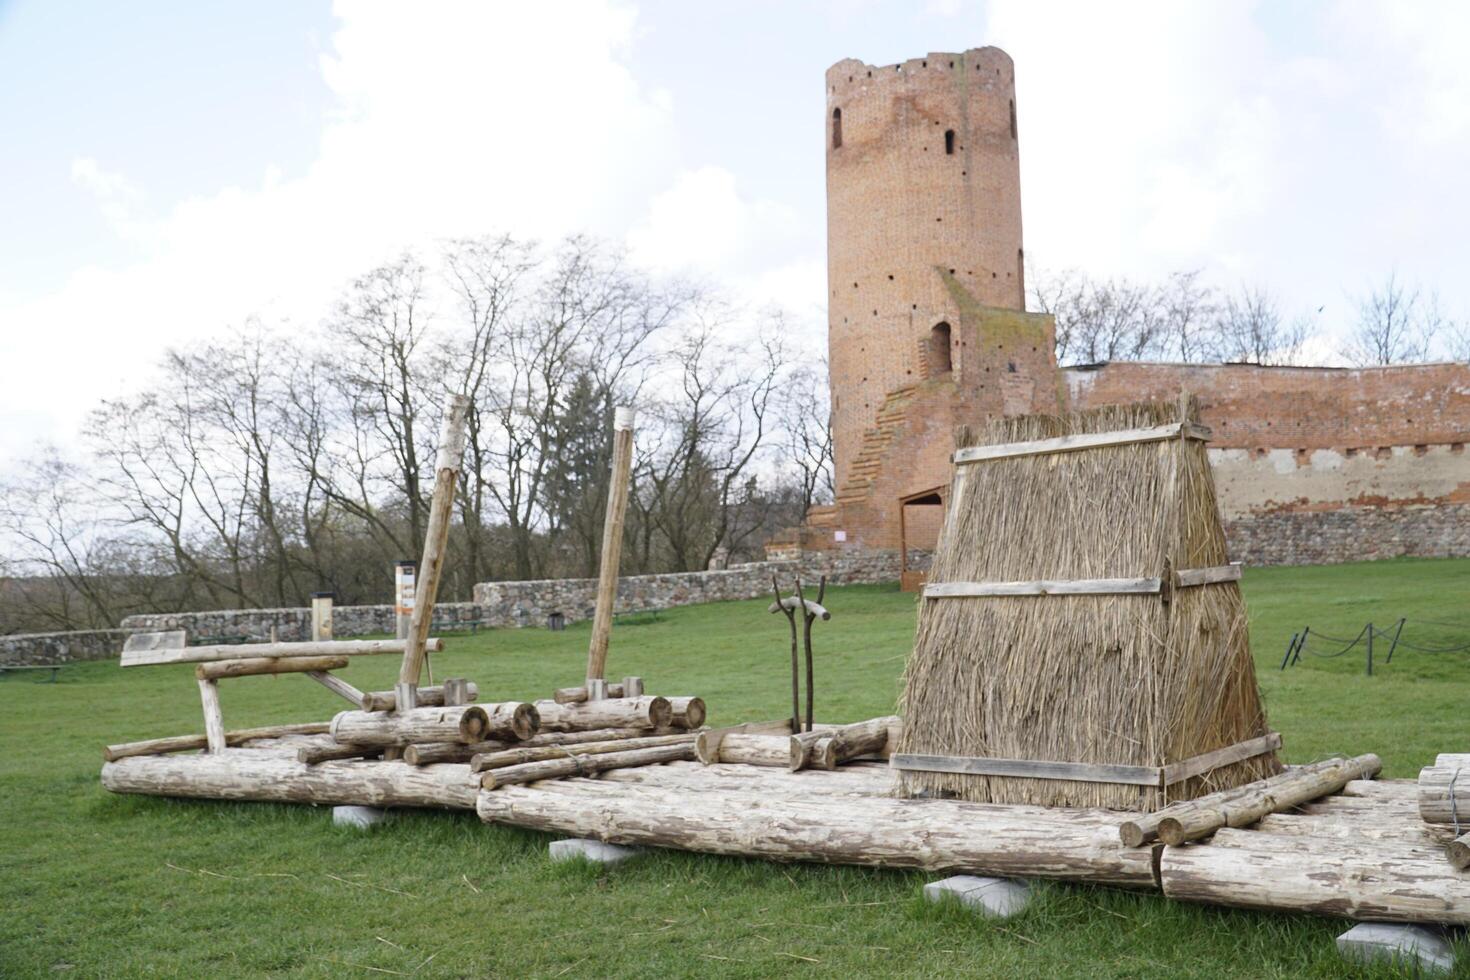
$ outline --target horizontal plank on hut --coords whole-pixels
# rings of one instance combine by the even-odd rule
[[[968,447],[954,452],[953,461],[958,465],[1000,459],[1039,455],[1046,455],[1122,445],[1162,441],[1180,436],[1201,441],[1208,441],[1212,433],[1207,427],[1191,422],[1178,422],[1152,427],[1104,432],[1077,434],[1046,439]]]
[[[937,772],[1166,787],[1212,770],[1276,750],[1281,744],[1280,734],[1274,732],[1164,766],[1147,766],[981,757],[968,757],[916,754],[894,754],[889,762],[893,769]]]
[[[1064,595],[1155,594],[1162,593],[1163,581],[1162,577],[1135,577],[1064,580],[1056,579],[996,582],[961,582],[929,583],[924,590],[924,598],[985,597]],[[1173,580],[1176,589],[1240,581],[1242,568],[1235,564],[1177,571]]]

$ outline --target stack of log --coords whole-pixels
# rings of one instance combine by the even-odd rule
[[[1283,811],[1340,791],[1349,781],[1372,778],[1381,770],[1381,762],[1376,755],[1366,754],[1350,759],[1333,759],[1293,768],[1276,776],[1169,806],[1121,825],[1118,836],[1127,847],[1138,847],[1157,839],[1172,847],[1209,836],[1223,828],[1239,828],[1253,824],[1269,814]]]
[[[1425,823],[1452,826],[1457,836],[1446,847],[1447,856],[1452,866],[1460,870],[1470,868],[1470,754],[1443,753],[1437,756],[1434,765],[1421,769],[1418,781],[1418,805],[1421,818]]]
[[[886,716],[846,725],[813,725],[811,730],[793,734],[787,721],[749,724],[703,732],[696,741],[696,757],[706,765],[721,763],[786,768],[793,772],[806,768],[835,769],[839,764],[862,758],[883,758],[888,756],[901,728],[901,719],[896,716]]]

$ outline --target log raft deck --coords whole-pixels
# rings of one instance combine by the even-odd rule
[[[1170,898],[1243,907],[1311,912],[1361,920],[1470,925],[1470,872],[1455,870],[1444,856],[1450,830],[1420,820],[1413,780],[1355,780],[1335,794],[1240,829],[1223,828],[1205,841],[1177,846],[1124,847],[1118,833],[1129,813],[892,797],[893,770],[881,762],[852,764],[826,771],[680,761],[604,772],[593,778],[561,778],[483,791],[469,765],[346,760],[307,765],[296,761],[299,749],[330,744],[330,735],[306,734],[250,741],[213,754],[137,755],[104,764],[101,783],[113,792],[219,799],[474,810],[483,821],[619,843],[768,859],[1068,880],[1161,892]]]

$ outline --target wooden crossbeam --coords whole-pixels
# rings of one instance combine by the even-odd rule
[[[1037,455],[1045,455],[1130,444],[1162,441],[1177,437],[1208,442],[1212,432],[1206,427],[1192,422],[1181,422],[1145,428],[1070,435],[1039,440],[969,447],[955,451],[953,463],[961,464]]]
[[[1158,594],[1162,591],[1163,579],[1159,577],[1139,578],[1110,578],[1067,580],[1041,580],[998,582],[963,582],[931,583],[925,586],[923,594],[926,599],[934,598],[1069,595]],[[1184,588],[1240,581],[1242,573],[1240,563],[1179,571],[1174,576],[1175,588]]]
[[[1244,741],[1164,766],[1148,766],[916,754],[894,754],[889,761],[892,768],[909,771],[921,771],[1149,786],[1163,788],[1215,769],[1274,751],[1282,745],[1279,733],[1272,732],[1260,737]]]

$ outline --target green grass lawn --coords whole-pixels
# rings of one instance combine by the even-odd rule
[[[469,813],[409,812],[370,835],[334,829],[327,808],[180,801],[107,795],[97,780],[102,744],[203,730],[190,667],[121,669],[101,662],[67,669],[53,686],[21,673],[0,678],[0,827],[0,976],[601,976],[926,975],[1299,977],[1348,974],[1332,947],[1341,921],[1173,904],[1156,897],[1054,883],[1021,918],[999,924],[917,900],[926,875],[661,853],[613,872],[547,864],[545,835],[482,825]],[[1301,626],[1352,637],[1368,619],[1385,625],[1408,616],[1406,638],[1424,647],[1470,641],[1470,561],[1397,561],[1329,567],[1250,570],[1244,583],[1261,686],[1290,762],[1336,753],[1378,752],[1388,776],[1410,777],[1438,751],[1470,751],[1470,654],[1400,653],[1366,677],[1361,651],[1278,670],[1289,636]],[[759,600],[685,608],[620,624],[614,634],[609,673],[644,675],[652,692],[704,696],[714,725],[781,716],[789,709],[787,625]],[[817,717],[836,722],[891,712],[914,625],[914,599],[889,586],[830,589],[831,622],[818,625]],[[435,676],[471,676],[486,697],[537,698],[581,678],[588,632],[585,625],[559,633],[508,630],[453,637],[434,663]],[[304,678],[259,676],[221,685],[227,728],[326,718],[342,703]],[[392,658],[361,658],[343,676],[360,688],[388,689],[397,670]],[[1461,945],[1461,975],[1470,977],[1470,952]]]

